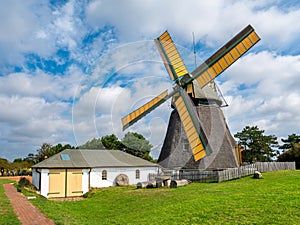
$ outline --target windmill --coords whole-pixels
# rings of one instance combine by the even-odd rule
[[[193,71],[189,73],[172,39],[167,31],[154,40],[167,71],[171,79],[175,83],[173,89],[169,94],[167,89],[156,97],[139,108],[122,118],[123,131],[127,128],[172,97],[172,106],[175,108],[171,115],[167,132],[163,147],[158,161],[162,166],[167,168],[178,167],[191,167],[187,164],[192,164],[191,168],[198,167],[202,161],[202,168],[225,167],[212,162],[221,161],[230,161],[226,157],[234,157],[231,164],[225,166],[233,167],[241,162],[239,151],[232,143],[236,143],[228,131],[225,119],[222,123],[222,115],[218,121],[222,124],[218,124],[216,129],[211,129],[211,125],[207,124],[208,119],[202,116],[202,114],[210,114],[209,122],[213,123],[215,115],[221,115],[218,111],[207,110],[200,105],[216,105],[220,106],[221,101],[208,85],[212,81],[238,59],[261,39],[255,32],[252,26],[248,25],[215,53]],[[224,130],[222,135],[230,144],[222,147],[223,142],[218,142],[218,136],[220,131],[219,126]],[[165,144],[173,140],[178,145],[176,146],[164,148]],[[184,153],[182,147],[179,143],[183,144],[188,147],[188,151]],[[174,123],[179,124],[179,129],[174,125]],[[174,148],[178,151],[175,155]],[[213,132],[218,134],[211,134]]]

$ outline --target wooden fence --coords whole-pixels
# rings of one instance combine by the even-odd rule
[[[229,180],[236,179],[254,174],[255,171],[264,172],[274,171],[279,170],[296,170],[295,162],[256,162],[256,163],[235,168],[230,168],[222,170],[164,170],[163,173],[158,176],[152,173],[149,177],[150,180],[154,180],[158,177],[162,176],[167,177],[172,180],[185,179],[193,181],[204,182],[220,182]]]
[[[254,173],[257,169],[254,163],[249,165],[243,166],[235,168],[229,168],[224,170],[218,171],[216,172],[218,173],[216,182],[220,182],[229,180],[236,179],[254,174]]]
[[[257,169],[257,171],[262,172],[266,172],[280,170],[296,170],[296,166],[295,162],[256,162],[255,165]]]

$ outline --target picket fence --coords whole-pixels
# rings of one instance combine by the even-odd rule
[[[151,174],[149,177],[150,180],[154,180],[158,177],[169,177],[169,179],[173,180],[186,179],[191,181],[206,182],[221,182],[229,180],[237,179],[243,177],[253,175],[255,171],[263,172],[267,172],[279,170],[296,170],[295,162],[256,162],[256,163],[238,167],[236,168],[231,168],[220,170],[189,170],[185,169],[177,170],[163,170],[160,175]]]

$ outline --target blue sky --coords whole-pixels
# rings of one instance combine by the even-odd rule
[[[300,1],[255,0],[243,1],[226,0],[200,1],[193,0],[181,1],[96,0],[66,1],[28,0],[0,1],[0,157],[12,160],[34,152],[45,142],[52,144],[67,143],[78,146],[95,137],[99,137],[113,133],[122,138],[127,131],[122,132],[120,118],[133,109],[172,86],[155,46],[153,40],[167,29],[171,35],[190,71],[194,66],[192,33],[195,33],[198,65],[202,62],[248,24],[252,25],[261,38],[259,43],[215,80],[229,105],[224,111],[229,127],[234,134],[248,125],[256,125],[267,134],[273,134],[280,138],[284,138],[293,133],[299,133],[300,121],[299,107],[300,99],[300,50],[299,46],[300,26]],[[141,133],[154,144],[153,155],[157,156],[163,141],[171,109],[168,101],[129,129]]]

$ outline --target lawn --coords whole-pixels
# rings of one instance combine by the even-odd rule
[[[127,187],[115,187],[99,189],[93,192],[92,197],[79,201],[61,201],[47,200],[43,198],[38,198],[31,201],[43,212],[58,224],[169,224],[286,224],[299,224],[300,218],[300,171],[278,171],[276,172],[263,173],[264,178],[259,180],[253,179],[249,177],[221,183],[195,183],[175,189],[162,188],[156,189],[137,189],[133,186]]]
[[[11,183],[12,181],[0,179],[0,224],[7,224],[12,225],[21,224],[16,215],[11,204],[4,191],[3,184],[6,183]]]

